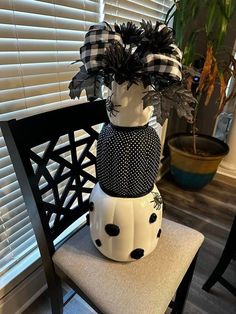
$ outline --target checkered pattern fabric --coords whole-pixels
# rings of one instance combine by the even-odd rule
[[[178,47],[176,45],[172,44],[173,49],[171,54],[165,53],[150,54],[150,53],[144,56],[143,61],[147,72],[155,72],[165,76],[168,77],[173,80],[180,81],[182,78],[181,70],[182,68],[181,59],[182,61],[182,53]]]
[[[103,61],[105,50],[112,42],[117,41],[122,45],[122,40],[120,34],[113,31],[109,28],[107,24],[104,23],[100,24],[91,26],[88,32],[85,36],[85,41],[83,45],[80,50],[81,59],[84,64],[87,71],[89,73],[99,70],[103,67]]]

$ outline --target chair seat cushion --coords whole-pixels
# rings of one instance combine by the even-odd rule
[[[160,314],[165,312],[181,281],[202,243],[204,238],[202,234],[195,230],[163,218],[161,237],[155,250],[148,256],[135,262],[123,263],[110,260],[104,257],[95,247],[90,239],[89,228],[85,227],[72,237],[57,250],[53,256],[53,260],[57,267],[78,286],[88,297],[103,313],[116,314],[143,314],[150,313]]]

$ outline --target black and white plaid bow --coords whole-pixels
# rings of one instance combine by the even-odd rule
[[[182,53],[181,51],[176,45],[172,44],[171,47],[173,48],[171,53],[155,53],[157,54],[148,53],[144,56],[143,60],[146,73],[147,72],[151,72],[158,73],[173,80],[180,81],[182,78],[182,66],[181,62],[182,58]]]
[[[120,34],[112,30],[107,23],[102,23],[100,24],[91,26],[87,34],[86,32],[84,45],[80,49],[80,53],[82,62],[83,62],[88,73],[100,70],[103,66],[103,61],[105,50],[112,42],[117,41],[122,45],[122,40]]]

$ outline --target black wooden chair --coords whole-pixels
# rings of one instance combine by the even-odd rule
[[[236,287],[235,287],[227,280],[223,277],[224,274],[231,261],[236,259],[236,242],[235,244],[236,236],[236,216],[235,214],[234,218],[225,246],[221,256],[215,268],[207,280],[204,284],[202,288],[207,292],[209,292],[212,287],[218,282],[222,285],[235,296],[236,296]]]
[[[141,260],[130,263],[120,263],[112,261],[102,256],[91,242],[88,224],[89,220],[71,233],[56,246],[55,241],[59,235],[80,218],[89,212],[88,196],[96,182],[95,167],[96,160],[95,151],[96,141],[98,137],[98,124],[108,121],[104,100],[60,109],[19,120],[1,121],[0,125],[16,172],[39,247],[46,276],[53,314],[63,314],[63,302],[61,280],[65,282],[99,313],[164,313],[169,304],[172,309],[172,313],[182,313],[189,286],[193,273],[197,253],[204,237],[198,232],[192,229],[170,221],[163,218],[162,235],[154,252]]]

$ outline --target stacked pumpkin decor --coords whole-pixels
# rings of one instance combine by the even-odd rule
[[[158,21],[154,26],[151,22],[142,21],[140,28],[131,22],[119,26],[115,24],[114,29],[106,22],[92,26],[86,34],[84,44],[80,50],[82,65],[79,72],[72,80],[69,86],[71,98],[80,97],[82,90],[85,89],[88,100],[93,101],[102,97],[102,90],[103,84],[109,88],[110,94],[106,101],[107,112],[110,122],[104,125],[100,133],[97,145],[97,174],[98,182],[95,186],[90,196],[90,230],[93,243],[102,254],[111,259],[118,261],[134,261],[148,255],[154,250],[161,235],[162,207],[162,198],[155,184],[159,166],[161,146],[159,137],[156,132],[148,123],[153,113],[157,118],[157,122],[162,124],[168,116],[170,109],[174,106],[179,116],[183,116],[188,120],[192,119],[192,103],[196,102],[189,90],[185,89],[182,78],[181,52],[175,44],[172,30]]]

